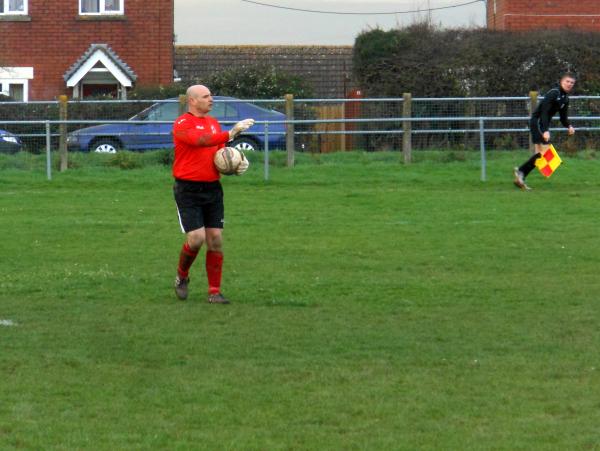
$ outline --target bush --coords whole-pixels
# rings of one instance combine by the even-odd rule
[[[527,95],[529,91],[546,89],[557,81],[560,74],[565,71],[575,72],[578,76],[576,90],[578,95],[595,95],[600,93],[600,33],[566,30],[539,30],[523,32],[502,32],[483,29],[460,29],[456,30],[438,29],[428,24],[416,24],[409,27],[384,31],[377,29],[360,33],[355,42],[353,62],[355,76],[366,97],[401,97],[403,92],[410,92],[416,97],[491,96]]]
[[[267,99],[280,98],[287,94],[292,94],[298,98],[308,98],[313,96],[313,90],[306,81],[299,77],[288,73],[273,66],[256,65],[251,67],[241,66],[217,73],[209,77],[206,81],[206,85],[210,87],[212,94],[230,96],[245,99]]]
[[[147,85],[137,86],[128,93],[128,98],[132,100],[157,100],[173,98],[186,93],[187,86],[181,83],[174,83],[169,85]]]

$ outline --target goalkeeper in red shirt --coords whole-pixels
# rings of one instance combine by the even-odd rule
[[[201,85],[195,85],[188,88],[187,93],[188,111],[176,119],[173,128],[174,152],[173,175],[175,179],[174,192],[181,228],[186,235],[186,239],[181,250],[174,287],[177,297],[182,300],[187,300],[190,268],[197,256],[202,245],[206,242],[206,270],[208,281],[208,303],[227,304],[230,302],[221,294],[221,279],[223,262],[222,237],[224,218],[223,190],[220,181],[220,174],[214,164],[214,154],[242,132],[246,130],[254,124],[254,119],[246,119],[237,123],[228,131],[222,131],[219,122],[209,115],[214,103],[209,89]],[[244,158],[236,172],[239,176],[249,168],[248,160]]]

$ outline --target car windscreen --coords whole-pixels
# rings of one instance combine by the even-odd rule
[[[132,120],[157,121],[173,121],[180,115],[179,108],[179,102],[176,101],[172,102],[157,103],[137,114],[129,119]]]

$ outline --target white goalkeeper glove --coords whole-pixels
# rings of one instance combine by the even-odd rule
[[[230,130],[229,132],[230,140],[233,140],[236,136],[245,131],[249,128],[254,125],[254,119],[248,118],[250,119],[245,119],[236,123]]]
[[[238,166],[235,173],[237,174],[235,175],[241,175],[246,172],[249,166],[249,162],[243,153],[242,154],[242,160]]]

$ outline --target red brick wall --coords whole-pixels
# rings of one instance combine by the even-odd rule
[[[487,0],[487,24],[489,29],[506,30],[525,30],[542,28],[549,29],[570,28],[588,31],[600,31],[600,0]]]
[[[137,75],[136,85],[167,84],[173,81],[173,41],[174,25],[173,18],[174,0],[124,0],[124,15],[115,18],[82,16],[78,14],[79,0],[64,0],[53,2],[45,0],[29,0],[29,20],[10,20],[6,17],[0,20],[0,66],[34,67],[34,79],[30,81],[29,100],[50,100],[67,91],[63,75],[82,55],[92,43],[108,44],[117,54]]]

